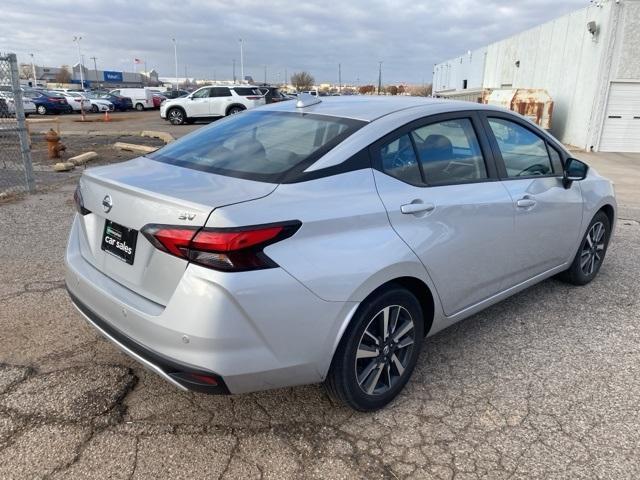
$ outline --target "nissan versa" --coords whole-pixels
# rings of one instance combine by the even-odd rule
[[[576,286],[590,282],[600,270],[614,225],[616,205],[612,183],[572,156],[560,143],[521,115],[485,105],[412,98],[316,97],[301,95],[297,101],[276,103],[214,122],[151,154],[124,163],[89,169],[82,176],[75,194],[77,210],[66,253],[66,282],[72,301],[89,322],[117,346],[179,388],[215,393],[238,393],[324,381],[331,398],[362,411],[382,408],[400,392],[414,370],[424,338],[554,274]]]

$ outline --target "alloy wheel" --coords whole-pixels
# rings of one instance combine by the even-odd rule
[[[391,305],[382,309],[370,320],[361,337],[356,354],[355,365],[355,370],[357,382],[362,391],[369,395],[381,395],[387,392],[395,386],[403,376],[409,363],[414,343],[414,321],[408,310],[399,305]]]
[[[174,109],[169,112],[169,119],[171,123],[177,125],[182,124],[184,119],[181,111],[177,109]]]
[[[580,260],[580,268],[585,275],[592,275],[599,267],[602,261],[605,247],[605,225],[601,222],[596,222],[591,227],[586,236],[581,253]]]

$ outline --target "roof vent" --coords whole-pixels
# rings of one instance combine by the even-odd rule
[[[318,97],[311,95],[307,93],[300,93],[297,97],[296,108],[302,108],[310,106],[321,103],[322,100]]]

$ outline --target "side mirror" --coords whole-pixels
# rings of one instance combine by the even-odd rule
[[[589,168],[587,164],[577,159],[573,158],[569,158],[565,163],[563,174],[563,183],[565,188],[569,188],[572,182],[576,181],[580,181],[585,179]]]

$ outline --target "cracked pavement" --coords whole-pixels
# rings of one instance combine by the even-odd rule
[[[178,478],[337,478],[503,479],[512,478],[590,478],[632,479],[640,477],[640,201],[635,197],[620,209],[616,234],[598,279],[586,287],[572,287],[550,279],[428,339],[413,376],[404,393],[386,409],[369,415],[332,405],[318,385],[226,397],[180,392],[128,358],[87,326],[68,300],[63,283],[63,252],[73,213],[72,184],[52,191],[0,206],[0,465],[0,478],[108,478],[113,479]]]

